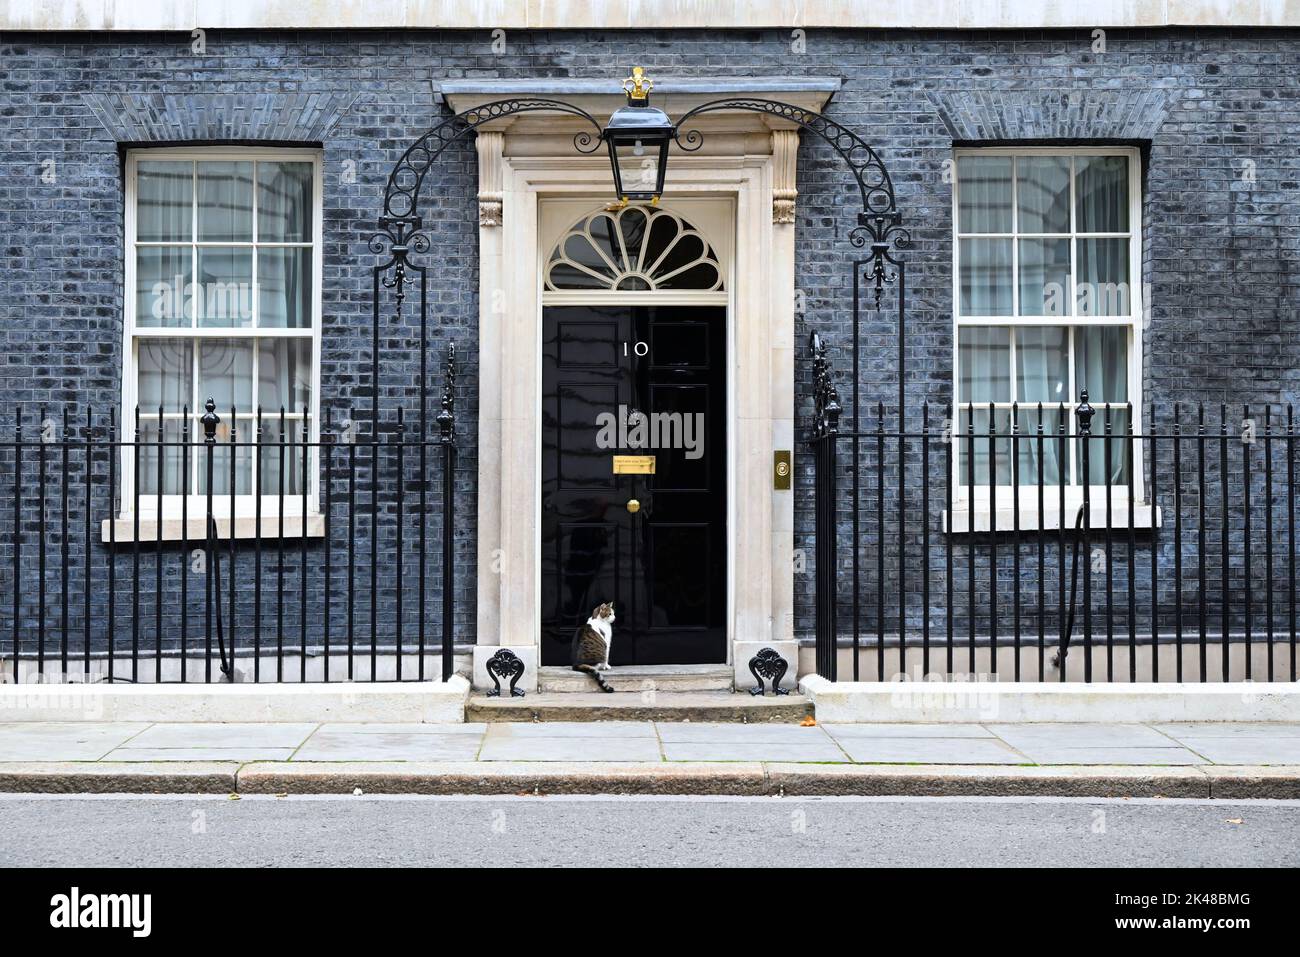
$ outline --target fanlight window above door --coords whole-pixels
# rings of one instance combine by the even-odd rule
[[[717,291],[723,290],[722,272],[716,253],[701,233],[670,210],[638,206],[628,206],[616,211],[599,210],[573,226],[556,245],[546,271],[546,288],[553,291],[576,290],[642,291],[659,289]]]

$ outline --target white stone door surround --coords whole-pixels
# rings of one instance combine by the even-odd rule
[[[794,433],[794,177],[798,130],[772,116],[737,111],[705,114],[692,126],[704,134],[704,147],[694,154],[671,150],[663,205],[706,210],[702,217],[716,224],[719,210],[731,211],[729,288],[729,402],[728,657],[739,688],[753,685],[747,662],[761,647],[772,646],[789,662],[792,679],[799,659],[793,633],[793,493],[773,488],[773,452],[794,450],[796,469],[801,464]],[[573,149],[573,134],[582,128],[558,114],[527,114],[479,128],[480,274],[477,597],[474,685],[492,687],[483,665],[503,645],[524,661],[523,691],[536,689],[540,634],[540,443],[542,268],[559,233],[545,207],[587,210],[613,198],[608,160],[603,151],[586,157]],[[839,80],[729,78],[725,81],[661,82],[653,102],[675,118],[699,103],[730,96],[760,96],[820,111]],[[579,105],[602,121],[623,102],[617,86],[605,81],[465,82],[443,86],[449,104],[456,112],[513,95],[553,96]]]

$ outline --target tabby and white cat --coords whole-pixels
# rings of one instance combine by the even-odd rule
[[[572,643],[571,658],[573,670],[590,674],[604,692],[611,692],[615,690],[599,673],[610,668],[609,657],[612,640],[612,625],[615,619],[613,602],[607,602],[595,608],[586,623],[577,629]]]

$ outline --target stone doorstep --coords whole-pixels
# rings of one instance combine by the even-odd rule
[[[558,722],[628,720],[677,722],[681,721],[768,722],[798,723],[813,713],[811,700],[799,694],[754,696],[748,693],[717,691],[607,693],[595,691],[582,693],[574,692],[530,693],[523,698],[471,696],[466,705],[465,721],[470,722]]]
[[[712,665],[668,665],[654,666],[618,666],[602,674],[605,680],[618,691],[644,693],[651,690],[659,692],[730,691],[733,686],[733,675],[731,667]],[[563,666],[543,666],[538,673],[539,691],[543,693],[559,692],[584,693],[598,691],[592,677]]]
[[[74,763],[10,763],[0,766],[0,793],[235,793],[253,795],[320,794],[416,794],[445,795],[598,794],[788,796],[974,796],[1137,797],[1251,799],[1300,799],[1300,767],[1219,766],[1208,768],[1120,766],[1065,767],[1037,766],[844,765],[743,762],[639,763],[614,762],[552,763],[524,762],[354,762],[291,764],[285,762],[99,765]]]

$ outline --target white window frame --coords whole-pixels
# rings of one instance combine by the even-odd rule
[[[1128,329],[1128,384],[1134,435],[1142,433],[1142,336],[1143,328],[1141,155],[1137,148],[1116,146],[1025,146],[1017,147],[961,147],[953,150],[952,231],[952,354],[954,417],[952,424],[954,512],[949,525],[956,534],[969,529],[971,504],[960,452],[965,439],[958,428],[967,402],[961,395],[960,334],[962,327],[1118,326]],[[1011,156],[1040,156],[1076,156],[1121,155],[1129,160],[1129,231],[1118,233],[1078,233],[1076,229],[1075,168],[1072,159],[1070,186],[1070,315],[1049,317],[1017,315],[1020,292],[1018,239],[1040,236],[1065,238],[1065,234],[1019,233],[1014,164],[1012,182],[1012,231],[1008,233],[961,233],[959,160],[966,156]],[[1080,317],[1073,312],[1076,307],[1076,240],[1081,235],[1088,238],[1127,238],[1129,242],[1129,315]],[[961,316],[960,241],[971,238],[1010,238],[1012,253],[1012,316]],[[1044,515],[1037,515],[1037,475],[1020,476],[1021,527],[1055,528],[1062,520],[1070,527],[1083,500],[1083,484],[1065,483],[1067,515],[1059,516],[1060,484],[1044,482]],[[1114,525],[1127,525],[1127,484],[1089,485],[1092,527],[1100,527],[1105,523],[1106,495],[1110,489]],[[1141,441],[1136,439],[1132,465],[1136,527],[1158,525],[1158,515],[1145,500]],[[974,527],[977,532],[991,528],[989,484],[982,482],[974,487]],[[997,529],[1012,528],[1013,485],[997,483]],[[1078,401],[1072,343],[1069,362],[1070,400],[1065,403],[1069,437],[1076,435],[1074,411]],[[1104,435],[1105,404],[1093,401],[1092,435]],[[1015,332],[1013,328],[1010,349],[1012,390],[1015,395]],[[1069,441],[1068,476],[1075,474],[1075,441]],[[1020,403],[1021,412],[1036,413],[1038,402]],[[995,410],[1010,412],[1011,402],[993,403]],[[988,409],[989,402],[976,403],[975,410]],[[1060,407],[1044,403],[1044,412]],[[1094,449],[1100,451],[1102,442],[1094,442]]]
[[[323,209],[322,150],[307,148],[254,147],[176,147],[127,151],[125,173],[125,265],[120,440],[129,443],[134,439],[138,378],[136,343],[141,338],[219,339],[240,338],[309,338],[312,351],[309,414],[309,443],[319,443],[321,300],[323,273]],[[307,332],[297,328],[166,327],[136,326],[137,172],[140,161],[309,161],[313,167],[313,188],[311,321]],[[132,447],[125,445],[121,448],[119,530],[133,517],[136,479]],[[309,449],[306,481],[308,518],[319,515],[319,445]],[[263,530],[275,530],[279,514],[279,494],[262,494],[261,499]],[[252,492],[234,495],[235,518],[251,518],[257,514],[257,486]],[[192,489],[188,503],[188,523],[203,522],[207,495]],[[181,518],[183,494],[161,495],[163,521]],[[139,495],[139,516],[158,518],[158,496],[152,492]],[[302,516],[302,491],[284,495],[284,516]],[[230,518],[231,498],[229,491],[212,495],[214,515]],[[286,408],[286,433],[295,432],[295,442],[301,435],[301,412],[291,419]],[[279,409],[263,411],[263,424],[279,420]],[[203,443],[202,427],[191,426],[191,443]],[[240,429],[238,443],[255,440],[255,430],[246,434]],[[211,244],[217,246],[245,246],[256,249],[256,242]],[[216,409],[223,422],[229,418],[229,409]],[[279,442],[266,444],[267,454],[274,454]],[[256,191],[254,187],[253,221],[256,230]],[[239,424],[254,423],[255,419],[244,419],[242,409]],[[254,370],[253,395],[256,399],[257,378]],[[220,535],[230,534],[223,522]],[[254,255],[254,286],[256,290],[256,259]],[[295,534],[301,529],[301,523],[293,523]],[[204,454],[197,447],[190,456]],[[300,444],[291,454],[301,455]],[[201,406],[190,414],[202,415]],[[181,418],[180,412],[165,418]]]

